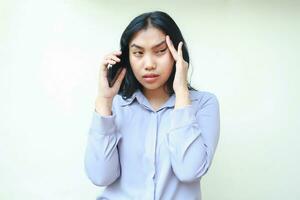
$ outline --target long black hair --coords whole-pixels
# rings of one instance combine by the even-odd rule
[[[141,14],[133,19],[125,29],[121,36],[120,43],[120,48],[122,52],[122,56],[123,62],[127,69],[125,77],[119,89],[118,93],[124,99],[130,98],[134,92],[138,89],[142,91],[143,87],[138,81],[134,75],[129,61],[129,44],[132,39],[134,34],[141,30],[145,30],[149,27],[152,26],[162,31],[169,36],[176,48],[181,40],[183,43],[182,49],[183,57],[186,62],[190,63],[189,55],[186,43],[179,28],[175,22],[167,13],[160,11],[154,11],[152,12],[148,12]],[[171,96],[174,92],[173,85],[173,81],[175,76],[176,68],[175,66],[176,62],[174,62],[173,69],[169,78],[166,83],[167,87],[167,93]],[[188,82],[188,90],[196,90]]]

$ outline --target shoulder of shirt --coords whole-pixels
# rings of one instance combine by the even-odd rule
[[[211,101],[218,101],[217,97],[214,93],[206,91],[196,90],[189,90],[189,93],[191,101],[198,101],[201,107],[205,104]],[[113,101],[113,105],[117,107],[131,104],[134,100],[136,96],[136,93],[134,93],[131,97],[127,99],[123,99],[121,95],[117,94],[114,98]]]
[[[217,101],[217,97],[214,93],[207,91],[203,91],[199,90],[195,91],[194,90],[190,90],[190,95],[192,100],[193,99],[200,101],[205,101],[211,99],[216,99]]]
[[[210,104],[214,104],[218,106],[219,103],[218,100],[217,96],[213,93],[208,91],[204,91],[198,90],[196,91],[192,90],[190,91],[191,99],[195,99],[197,102],[197,107],[201,109],[202,108]]]

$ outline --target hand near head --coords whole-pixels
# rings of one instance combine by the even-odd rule
[[[126,68],[123,68],[117,79],[112,87],[109,87],[108,79],[107,77],[108,71],[107,67],[109,63],[113,65],[117,63],[115,62],[120,62],[120,59],[116,56],[122,54],[119,50],[114,52],[110,53],[104,57],[101,63],[99,71],[98,95],[95,102],[95,111],[104,116],[107,116],[112,115],[112,104],[114,96],[118,93],[121,84],[125,76],[126,72]]]
[[[175,93],[176,93],[189,90],[188,89],[187,85],[188,81],[187,83],[188,66],[190,64],[186,62],[183,57],[182,51],[183,41],[179,42],[178,47],[178,49],[176,50],[169,36],[167,34],[166,39],[166,41],[169,49],[176,63],[176,71],[173,84],[173,88]]]
[[[98,97],[101,97],[111,99],[118,93],[120,86],[125,76],[126,72],[126,68],[122,68],[122,70],[113,86],[111,87],[109,87],[108,79],[107,77],[108,73],[108,69],[107,68],[108,64],[112,64],[113,65],[120,61],[120,58],[116,57],[122,53],[121,51],[116,51],[110,53],[105,56],[104,57],[101,64],[99,72],[99,78],[98,93]]]

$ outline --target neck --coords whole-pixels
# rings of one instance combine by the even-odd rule
[[[150,101],[155,102],[164,102],[169,99],[170,96],[169,95],[164,89],[165,88],[162,87],[158,88],[154,90],[145,89],[144,87],[143,92],[143,93],[146,98]]]

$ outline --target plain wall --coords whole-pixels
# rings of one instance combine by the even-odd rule
[[[27,199],[32,200],[72,200],[95,199],[102,189],[93,185],[84,173],[83,161],[87,135],[92,115],[97,89],[98,69],[102,57],[109,52],[118,49],[120,36],[127,25],[137,15],[148,11],[161,10],[170,14],[181,29],[189,48],[191,59],[189,77],[193,86],[200,90],[209,91],[217,95],[220,103],[221,123],[221,135],[213,163],[209,171],[202,179],[203,200],[293,200],[300,199],[299,153],[300,149],[299,91],[300,13],[300,3],[296,1],[165,1],[86,1],[33,0],[17,1],[0,1],[0,195],[0,199],[7,200]]]

